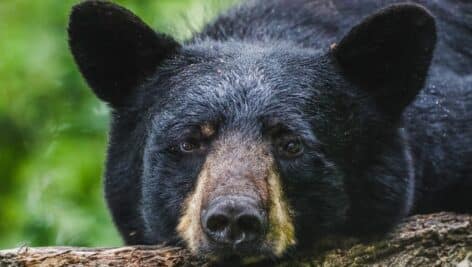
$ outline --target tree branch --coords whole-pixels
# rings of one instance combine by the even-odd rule
[[[391,234],[384,239],[361,244],[352,244],[343,248],[335,248],[315,255],[305,256],[278,263],[279,266],[296,266],[300,265],[317,266],[437,266],[451,266],[472,267],[472,215],[461,215],[450,213],[438,213],[427,215],[421,215],[410,217]],[[56,247],[35,248],[25,247],[0,251],[0,266],[68,266],[72,265],[79,266],[206,266],[211,265],[192,256],[185,249],[159,246],[139,246],[135,247],[107,248],[90,248]]]

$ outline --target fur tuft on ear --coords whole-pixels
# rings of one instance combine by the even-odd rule
[[[170,37],[155,32],[135,15],[126,9],[106,1],[85,1],[75,6],[71,12],[68,31],[69,35],[69,45],[75,60],[83,76],[98,97],[116,107],[126,105],[126,101],[133,89],[137,86],[148,76],[153,73],[160,62],[176,53],[180,45]]]
[[[424,85],[436,42],[436,30],[435,21],[431,14],[423,7],[413,4],[398,4],[386,8],[368,17],[352,29],[332,51],[344,75],[352,82],[373,96],[381,109],[391,116],[398,117],[407,105],[412,102]]]

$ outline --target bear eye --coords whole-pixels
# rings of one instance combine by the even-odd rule
[[[181,143],[180,144],[179,146],[181,151],[185,153],[190,153],[195,151],[196,150],[200,148],[200,145],[196,142],[189,141],[185,141]]]
[[[285,141],[281,142],[278,148],[279,152],[280,155],[291,158],[299,156],[303,153],[303,145],[300,139],[298,138],[290,138],[292,139],[283,140]]]

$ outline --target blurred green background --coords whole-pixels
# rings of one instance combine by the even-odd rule
[[[94,97],[79,74],[68,51],[66,29],[70,9],[79,0],[0,0],[0,249],[25,245],[34,246],[58,245],[93,246],[120,246],[121,241],[110,219],[102,194],[102,175],[106,144],[109,115],[107,107]],[[210,20],[219,12],[238,0],[121,0],[116,2],[130,9],[159,31],[169,33],[179,40],[184,40]]]

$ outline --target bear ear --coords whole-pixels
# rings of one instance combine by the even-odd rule
[[[154,72],[159,63],[176,53],[180,45],[175,41],[166,35],[158,34],[131,12],[121,7],[106,1],[85,1],[73,7],[70,17],[68,30],[69,38],[69,45],[75,60],[83,76],[98,97],[116,107],[124,105],[132,90],[142,82],[148,76]]]
[[[435,21],[431,14],[423,7],[413,4],[401,4],[388,7],[368,17],[350,31],[332,51],[346,78],[374,96],[380,108],[384,110],[388,115],[399,116],[407,105],[412,102],[424,84],[432,57],[436,41],[436,30]]]

